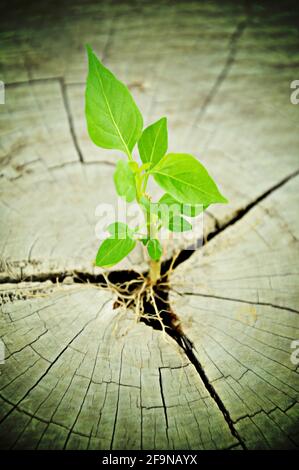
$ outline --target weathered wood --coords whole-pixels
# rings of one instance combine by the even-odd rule
[[[1,399],[4,405],[1,409],[0,442],[2,448],[58,448],[135,449],[226,448],[237,444],[223,416],[206,390],[204,385],[193,367],[173,340],[163,334],[135,321],[131,313],[112,309],[113,300],[111,294],[93,287],[83,286],[52,287],[52,294],[47,286],[32,283],[30,287],[23,287],[23,297],[28,299],[5,303],[2,308],[1,324],[2,338],[5,344],[7,355],[0,379]],[[7,292],[14,286],[6,286]]]
[[[17,179],[3,179],[0,191],[1,218],[6,222],[0,226],[0,281],[5,282],[12,280],[41,279],[68,274],[73,275],[76,271],[92,274],[101,273],[102,269],[93,267],[93,263],[100,241],[100,233],[105,236],[103,223],[108,224],[123,217],[122,206],[116,195],[113,180],[114,167],[103,163],[99,164],[83,165],[76,163],[72,165],[67,165],[42,172],[36,171]],[[118,264],[116,269],[134,269],[140,272],[148,270],[148,256],[146,250],[139,244],[127,259]],[[165,257],[170,257],[178,248],[180,241],[169,241],[164,242]],[[112,219],[103,219],[96,211],[97,206],[106,204]],[[207,215],[205,219],[205,236],[215,226],[214,221]],[[128,214],[127,222],[134,220],[134,213]],[[101,219],[103,224],[98,227]],[[185,246],[191,243],[187,240]]]
[[[297,56],[290,57],[287,51],[293,48],[295,37],[283,29],[280,34],[285,38],[280,52],[276,52],[280,39],[272,27],[281,17],[253,10],[249,13],[240,8],[233,13],[229,7],[221,11],[221,22],[215,13],[220,10],[217,4],[205,5],[183,3],[171,9],[172,15],[161,15],[168,5],[161,6],[162,10],[143,5],[141,12],[129,5],[115,5],[111,11],[104,5],[99,6],[100,23],[92,14],[87,22],[88,12],[95,7],[84,5],[84,16],[81,20],[81,53],[76,51],[79,8],[67,14],[70,25],[64,38],[64,46],[52,57],[52,41],[58,30],[57,18],[49,18],[48,30],[35,29],[35,23],[45,12],[37,10],[33,18],[28,14],[29,26],[25,20],[17,32],[18,43],[13,36],[5,37],[7,55],[3,55],[8,82],[18,82],[22,78],[21,68],[26,66],[26,61],[17,61],[14,54],[23,55],[19,45],[26,39],[27,43],[26,56],[30,65],[31,82],[7,87],[7,103],[1,110],[5,133],[1,136],[3,150],[2,173],[11,179],[27,174],[34,179],[44,177],[44,165],[51,167],[83,158],[87,162],[115,162],[117,153],[101,150],[92,144],[87,134],[84,113],[84,83],[87,68],[83,58],[84,35],[88,33],[90,42],[98,27],[102,34],[95,40],[94,47],[104,55],[105,62],[129,85],[148,123],[164,114],[168,115],[170,150],[192,152],[205,163],[229,199],[230,205],[219,205],[209,209],[220,226],[232,219],[237,213],[298,169],[297,157],[298,135],[295,124],[299,109],[289,102],[289,86]],[[148,36],[148,43],[157,55],[153,68],[150,52],[136,50],[142,33]],[[262,23],[268,28],[267,43],[258,33]],[[7,16],[3,32],[13,27],[15,18]],[[48,51],[40,61],[36,44]],[[215,229],[215,224],[207,219],[206,234]],[[252,60],[255,66],[255,75],[252,74]],[[251,56],[253,44],[257,54]],[[31,39],[40,35],[38,43]],[[13,249],[6,255],[14,257]],[[51,184],[45,191],[52,193]],[[283,69],[277,72],[282,60]],[[130,27],[124,27],[130,18]],[[180,41],[176,36],[179,27]],[[91,210],[89,206],[79,211]],[[27,33],[33,29],[33,37]],[[163,17],[163,32],[160,26]],[[58,20],[64,22],[64,16]]]
[[[84,82],[86,77],[86,62],[82,59],[85,44],[90,43],[122,79],[127,79],[137,88],[140,83],[151,88],[155,91],[157,80],[166,91],[172,82],[172,96],[178,98],[175,84],[177,80],[177,65],[189,84],[195,86],[196,75],[190,75],[195,68],[200,69],[199,56],[209,61],[203,71],[209,79],[214,78],[214,71],[219,72],[224,61],[228,43],[238,21],[243,19],[245,14],[243,5],[228,5],[223,7],[219,18],[219,3],[186,2],[182,0],[172,5],[167,2],[156,1],[149,3],[145,1],[139,2],[138,7],[130,2],[102,2],[95,4],[63,1],[53,9],[51,2],[45,2],[41,5],[24,5],[21,1],[14,10],[7,9],[1,20],[1,41],[3,45],[0,64],[1,76],[6,83],[58,77],[63,77],[67,83]],[[168,70],[170,77],[159,76]],[[211,84],[206,80],[206,92]],[[45,12],[48,18],[45,23]],[[134,62],[134,68],[129,66]]]
[[[73,142],[68,117],[63,100],[61,84],[59,80],[51,80],[41,82],[21,83],[14,86],[6,86],[5,104],[1,105],[0,112],[1,138],[0,169],[0,176],[11,179],[15,179],[30,174],[34,171],[44,172],[48,168],[67,163],[78,161],[78,157]]]
[[[295,79],[294,70],[298,61],[298,29],[295,22],[299,12],[276,10],[272,4],[271,10],[252,6],[243,26],[241,23],[231,41],[226,63],[203,106],[190,112],[186,127],[185,140],[181,140],[180,148],[198,155],[211,171],[229,200],[229,204],[212,206],[209,210],[216,218],[219,226],[223,226],[243,209],[281,181],[299,169],[298,162],[299,132],[297,128],[299,116],[299,107],[290,102],[291,91],[290,84]]]
[[[285,184],[298,172],[298,107],[290,103],[290,85],[298,62],[296,14],[291,10],[280,12],[276,7],[224,5],[217,2],[139,2],[137,7],[129,2],[70,3],[62,1],[52,10],[51,2],[30,6],[23,2],[1,16],[1,78],[6,84],[6,104],[0,106],[1,134],[0,174],[1,192],[0,261],[1,301],[0,332],[8,357],[0,369],[0,445],[4,448],[36,448],[105,449],[114,448],[193,449],[230,448],[291,448],[298,445],[298,379],[295,365],[290,361],[291,341],[298,338],[298,177]],[[181,297],[171,299],[186,332],[195,344],[198,371],[174,341],[142,324],[136,324],[132,312],[114,311],[112,295],[90,286],[73,284],[74,272],[95,273],[92,263],[99,242],[94,233],[97,217],[93,214],[99,202],[117,205],[111,176],[119,153],[99,149],[91,143],[86,131],[84,112],[85,53],[83,45],[88,41],[118,77],[127,83],[144,115],[146,125],[166,114],[169,121],[169,150],[194,153],[205,164],[231,203],[209,208],[204,225],[205,237],[239,216],[251,206],[255,208],[191,257],[170,279]],[[148,269],[141,252],[136,252],[118,268]],[[177,244],[169,244],[165,257],[170,256]],[[51,282],[68,274],[63,285]],[[31,278],[47,282],[28,282]]]
[[[97,204],[112,204],[112,208],[117,208],[117,201],[113,184],[113,169],[107,165],[88,165],[83,167],[77,163],[42,173],[36,172],[15,180],[4,180],[1,189],[1,213],[6,225],[1,225],[1,276],[3,280],[16,279],[28,279],[32,276],[43,278],[48,275],[58,276],[62,273],[78,271],[93,273],[94,269],[92,264],[99,244],[95,230],[100,217],[95,215]],[[122,264],[119,268],[140,266],[142,270],[142,260],[136,250],[134,256]]]
[[[299,393],[298,364],[291,362],[292,342],[299,339],[299,276],[298,272],[299,254],[299,226],[296,208],[299,202],[299,176],[271,195],[246,215],[243,219],[227,229],[195,254],[175,271],[171,279],[173,288],[182,295],[173,302],[174,309],[182,320],[184,330],[196,347],[196,354],[210,381],[221,398],[245,444],[251,448],[293,448],[299,445],[298,415],[299,411]]]

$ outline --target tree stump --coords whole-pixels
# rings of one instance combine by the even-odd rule
[[[0,299],[1,303],[0,336],[5,348],[5,362],[0,364],[0,447],[19,449],[244,449],[295,448],[299,446],[298,358],[293,344],[299,340],[298,243],[299,236],[298,207],[299,200],[298,125],[299,107],[290,103],[290,83],[297,78],[298,11],[255,5],[248,7],[211,2],[139,2],[138,7],[130,2],[71,3],[63,1],[53,7],[50,2],[30,7],[20,2],[1,19],[1,79],[5,84],[5,104],[0,106],[1,133],[0,168]],[[206,165],[230,203],[209,208],[204,217],[204,244],[171,274],[170,302],[190,343],[185,351],[173,338],[137,321],[133,311],[115,308],[116,295],[94,282],[100,272],[92,264],[99,243],[95,235],[95,208],[100,202],[117,204],[112,181],[115,162],[121,154],[96,148],[87,135],[84,113],[84,84],[86,76],[85,43],[90,43],[108,67],[129,86],[145,118],[145,126],[164,115],[169,119],[169,150],[194,154]],[[147,265],[141,252],[136,252],[114,270],[146,271]]]

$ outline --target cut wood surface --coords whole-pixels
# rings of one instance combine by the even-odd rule
[[[292,344],[299,339],[299,228],[297,212],[299,201],[299,176],[275,192],[251,211],[240,221],[225,230],[183,264],[177,268],[171,279],[171,285],[181,296],[173,298],[172,306],[183,322],[183,329],[194,344],[198,358],[209,380],[222,400],[240,435],[250,448],[294,448],[299,445],[299,385],[298,362],[291,362]]]
[[[130,312],[120,312],[112,309],[113,301],[111,294],[93,287],[71,286],[51,289],[52,293],[46,293],[50,286],[32,285],[19,288],[28,299],[5,303],[2,309],[1,330],[7,350],[5,369],[1,377],[2,419],[6,418],[0,426],[1,446],[19,448],[75,448],[120,449],[125,447],[131,449],[172,448],[226,448],[237,444],[223,416],[193,367],[173,340],[134,320]]]
[[[186,449],[292,448],[299,445],[297,365],[291,362],[292,342],[299,339],[299,300],[298,281],[299,107],[290,102],[290,83],[298,77],[298,11],[286,6],[285,11],[273,5],[268,6],[213,2],[130,2],[60,2],[54,6],[50,2],[28,5],[18,1],[1,16],[0,78],[5,84],[5,104],[0,106],[0,293],[1,311],[0,336],[5,345],[6,359],[0,366],[0,444],[1,448]],[[98,218],[95,211],[99,203],[117,203],[112,181],[115,162],[121,153],[96,148],[87,135],[84,113],[84,85],[87,69],[84,44],[89,43],[110,69],[128,85],[148,124],[165,115],[169,122],[169,150],[192,153],[204,163],[230,203],[209,208],[204,218],[204,239],[209,241],[175,270],[171,277],[171,302],[194,346],[194,361],[173,340],[137,321],[133,313],[114,309],[112,294],[95,286],[75,283],[79,274],[98,274],[92,263],[99,243],[95,231]],[[143,252],[137,251],[115,269],[147,270]],[[166,246],[165,259],[179,246],[176,241]]]

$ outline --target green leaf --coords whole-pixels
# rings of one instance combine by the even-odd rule
[[[153,124],[147,127],[143,132],[138,142],[138,147],[141,159],[144,164],[149,162],[153,166],[157,164],[165,154],[167,150],[168,145],[167,122],[166,118],[164,117],[159,120]]]
[[[128,227],[128,225],[122,222],[114,222],[109,225],[106,229],[110,234],[113,238],[121,239],[134,236],[133,235],[134,231]]]
[[[208,205],[205,206],[201,204],[195,205],[186,204],[178,202],[174,197],[167,193],[165,193],[160,199],[158,202],[159,206],[162,206],[164,203],[170,210],[170,214],[172,210],[172,208],[175,209],[178,207],[181,214],[191,217],[195,217],[205,210],[207,209]]]
[[[162,248],[160,243],[158,239],[150,239],[148,242],[147,247],[148,253],[151,258],[155,261],[157,261],[161,258],[162,252]]]
[[[180,202],[193,205],[198,204],[209,205],[213,203],[226,203],[227,200],[219,191],[216,184],[202,164],[194,157],[188,154],[174,154],[172,153],[165,156],[151,171],[157,183],[168,193]]]
[[[112,237],[110,237],[105,240],[101,244],[97,254],[95,264],[100,267],[107,268],[111,267],[119,262],[129,254],[134,248],[137,242],[129,237],[123,239],[119,239]]]
[[[128,155],[130,154],[141,134],[143,125],[143,120],[141,114],[130,93],[127,87],[122,83],[101,63],[92,50],[90,46],[87,46],[89,69],[86,86],[86,103],[85,110],[88,130],[90,137],[95,144],[106,149],[115,149],[123,151]]]
[[[125,198],[127,202],[131,202],[135,199],[136,195],[136,190],[135,177],[133,172],[128,162],[126,161],[120,160],[117,162],[116,169],[114,175],[114,181],[115,185],[118,195]]]
[[[173,216],[169,221],[168,229],[173,232],[184,232],[190,230],[192,230],[192,225],[184,218],[180,216]]]

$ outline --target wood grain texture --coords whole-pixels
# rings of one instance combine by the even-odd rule
[[[196,371],[173,340],[136,321],[131,313],[112,309],[113,300],[111,294],[93,287],[81,286],[66,286],[49,290],[49,285],[33,285],[22,288],[23,299],[5,303],[2,308],[1,325],[2,338],[6,348],[6,361],[0,377],[1,400],[4,405],[1,409],[0,440],[2,448],[50,448],[131,449],[164,449],[227,448],[237,443],[218,408],[207,392]],[[13,287],[6,285],[6,292]]]
[[[101,273],[103,269],[92,266],[101,241],[108,236],[105,227],[116,220],[123,220],[124,214],[127,213],[126,222],[133,227],[143,223],[142,211],[136,212],[136,206],[130,209],[116,194],[113,181],[114,167],[104,163],[83,165],[78,161],[72,165],[63,165],[50,169],[31,168],[29,174],[24,173],[22,177],[14,178],[3,177],[0,191],[0,214],[5,223],[0,225],[0,280],[4,282],[16,280],[43,280],[49,277],[73,276],[76,272],[86,273],[91,275]],[[129,256],[113,269],[132,269],[142,272],[148,269],[148,254],[140,243]],[[163,241],[164,257],[168,258],[181,247],[188,246],[191,241],[174,239]],[[205,236],[215,227],[214,220],[206,214],[204,227]]]
[[[121,2],[62,2],[29,4],[17,1],[1,15],[1,78],[6,84],[5,104],[0,106],[0,338],[5,343],[6,361],[0,365],[0,444],[1,448],[60,449],[215,449],[295,448],[299,446],[298,366],[291,362],[291,342],[299,339],[298,244],[299,235],[298,214],[298,127],[299,107],[290,103],[290,83],[298,76],[298,11],[290,4],[284,9],[272,5],[185,1]],[[84,113],[84,90],[87,73],[84,44],[89,42],[105,64],[128,85],[148,125],[163,116],[168,118],[170,151],[192,153],[204,163],[230,203],[209,208],[197,238],[212,239],[172,274],[172,305],[182,322],[184,331],[194,343],[197,369],[173,340],[135,321],[133,313],[113,309],[113,295],[92,285],[74,283],[76,273],[93,275],[101,272],[92,265],[99,242],[94,231],[99,217],[94,214],[98,203],[117,204],[112,181],[115,164],[121,153],[102,150],[92,144],[87,134]],[[136,251],[115,269],[147,270],[143,251]],[[164,258],[170,257],[179,244],[169,241],[165,247]]]
[[[79,161],[74,145],[71,133],[69,119],[63,99],[61,84],[59,80],[47,80],[42,82],[34,81],[30,83],[21,83],[14,86],[7,85],[5,95],[5,104],[1,105],[0,112],[1,138],[0,169],[1,178],[17,179],[38,169],[42,172],[58,165]]]
[[[99,237],[105,236],[103,225],[109,224],[109,220],[101,218],[101,213],[96,212],[99,205],[113,217],[110,223],[114,220],[118,220],[118,205],[113,182],[113,168],[107,165],[89,165],[83,166],[79,163],[41,172],[37,170],[16,180],[5,179],[1,187],[1,214],[6,223],[1,226],[1,280],[29,280],[33,276],[39,280],[48,276],[66,274],[72,275],[76,271],[92,273],[100,272],[100,268],[94,269],[93,264],[100,241]],[[135,250],[129,261],[125,261],[119,265],[119,269],[131,267],[141,270],[146,268],[141,251]],[[102,219],[101,227],[97,226]]]
[[[299,339],[299,291],[298,255],[299,227],[297,215],[299,182],[298,176],[275,192],[246,215],[243,219],[231,226],[204,247],[177,269],[172,277],[172,286],[180,295],[173,303],[175,310],[183,322],[185,332],[194,343],[199,360],[209,379],[222,399],[239,434],[250,448],[294,448],[299,445],[298,414],[299,385],[298,364],[291,362],[292,342]]]

